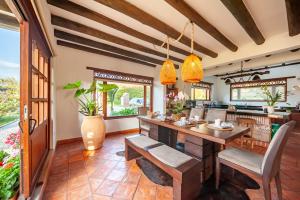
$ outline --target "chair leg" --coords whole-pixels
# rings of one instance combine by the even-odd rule
[[[271,190],[269,181],[265,180],[263,180],[263,188],[264,192],[265,200],[271,200]]]
[[[216,186],[215,184],[216,189],[219,189],[220,179],[221,168],[221,164],[219,158],[216,158],[216,175],[215,179],[216,177],[215,182]]]
[[[282,193],[281,182],[280,177],[280,173],[279,171],[275,177],[276,186],[277,190],[278,198],[280,200],[282,200]]]

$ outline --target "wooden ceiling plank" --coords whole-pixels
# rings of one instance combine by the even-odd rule
[[[10,9],[6,3],[5,0],[1,0],[0,3],[0,10],[8,13],[12,13]]]
[[[104,32],[84,25],[64,18],[58,16],[52,15],[51,17],[51,21],[53,25],[59,26],[65,28],[85,34],[93,36],[107,41],[131,48],[147,53],[166,58],[166,54],[160,52],[143,46],[139,44],[124,39]],[[170,60],[171,59],[178,62],[183,62],[183,60],[173,56],[170,56]]]
[[[253,40],[257,45],[263,44],[265,42],[265,38],[264,37],[258,28],[254,20],[249,12],[246,7],[242,0],[221,0],[221,1],[224,5],[232,14],[247,33]]]
[[[136,59],[120,55],[111,53],[109,52],[103,51],[98,49],[94,49],[89,47],[84,46],[72,43],[60,40],[58,40],[57,43],[59,45],[75,49],[85,51],[90,53],[99,54],[97,55],[102,55],[119,59],[123,60],[140,64],[152,67],[156,67],[156,65],[146,62]]]
[[[144,11],[126,1],[122,0],[94,0],[97,1],[97,2],[109,7],[122,13],[134,19],[163,33],[175,39],[179,37],[180,33],[176,30],[167,24],[161,21]],[[194,49],[207,55],[214,58],[218,56],[218,54],[213,51],[206,48],[197,43],[194,43]],[[188,37],[184,36],[183,36],[180,41],[182,43],[188,46],[190,46],[191,41]]]
[[[13,30],[19,30],[19,25],[20,27],[19,23],[15,17],[0,13],[0,27],[1,27]]]
[[[195,10],[183,0],[165,0],[165,1],[179,12],[192,21],[209,34],[226,47],[232,51],[237,51],[238,47],[225,36],[215,27],[212,25],[205,19]]]
[[[65,10],[79,15],[89,19],[105,25],[115,29],[119,31],[123,32],[140,39],[149,42],[158,46],[161,46],[163,43],[163,41],[157,39],[138,31],[118,22],[107,17],[101,14],[84,7],[70,1],[52,0],[47,0],[49,4],[60,8]],[[170,50],[184,55],[188,55],[191,53],[190,52],[177,47],[172,45],[169,46]]]
[[[299,34],[300,32],[300,1],[298,0],[285,0],[286,5],[287,17],[289,32],[289,36],[294,36]]]
[[[69,33],[55,29],[54,32],[55,37],[56,37],[60,39],[69,41],[97,48],[114,53],[116,53],[125,56],[135,58],[152,63],[159,64],[157,65],[162,65],[163,61],[158,59],[153,58],[140,54],[126,50],[116,47],[103,43],[85,38]]]

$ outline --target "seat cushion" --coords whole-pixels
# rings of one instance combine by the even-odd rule
[[[150,149],[149,152],[150,154],[163,163],[170,166],[175,168],[183,164],[192,159],[193,158],[189,156],[170,147],[166,145],[163,145],[158,147]]]
[[[128,140],[136,146],[143,149],[149,146],[154,145],[159,143],[159,142],[150,138],[146,136],[140,135],[135,135],[137,136],[133,136],[127,137]]]
[[[240,166],[257,173],[260,174],[262,174],[262,168],[263,156],[258,154],[253,153],[249,151],[237,149],[238,148],[229,148],[227,149],[222,151],[218,153],[218,157],[225,160],[233,163]]]

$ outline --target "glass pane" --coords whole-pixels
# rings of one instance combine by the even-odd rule
[[[150,108],[151,104],[151,86],[146,86],[146,107]]]
[[[48,62],[46,58],[44,65],[44,75],[47,79],[48,77]]]
[[[43,94],[44,98],[46,98],[48,97],[48,82],[46,81],[44,81],[44,96]]]
[[[48,116],[48,103],[46,102],[44,102],[44,120],[47,120]]]
[[[207,100],[206,91],[206,89],[200,88],[194,88],[195,90],[194,99],[197,100]]]
[[[252,101],[265,101],[266,98],[262,91],[261,87],[250,87],[248,88],[244,88],[232,89],[232,94],[231,92],[232,98],[232,100],[236,100],[247,101],[245,100]],[[282,94],[281,99],[282,102],[285,98],[285,86],[281,85],[278,86],[268,86],[268,89],[274,96],[277,91],[281,93]]]
[[[142,85],[133,84],[125,83],[113,83],[117,85],[118,85],[118,89],[114,90],[108,92],[107,97],[107,116],[124,116],[137,115],[138,113],[137,107],[143,107],[144,105],[144,86]],[[112,84],[110,81],[108,84]]]
[[[43,98],[44,96],[44,82],[43,78],[39,78],[39,98]]]
[[[39,124],[42,124],[44,120],[43,116],[44,112],[43,108],[44,106],[43,107],[43,102],[39,102]]]
[[[37,124],[39,119],[38,116],[38,103],[33,102],[32,105],[32,119],[33,119],[37,120]]]
[[[39,79],[37,74],[33,73],[32,74],[32,98],[38,98],[38,83]]]
[[[42,55],[39,57],[39,68],[38,68],[41,73],[43,74],[44,72],[44,59]]]
[[[232,95],[231,98],[233,100],[238,100],[239,96],[238,98],[238,90],[240,89],[232,89],[231,94]]]
[[[39,56],[39,52],[36,46],[35,42],[33,42],[32,47],[32,64],[37,70],[38,68]]]

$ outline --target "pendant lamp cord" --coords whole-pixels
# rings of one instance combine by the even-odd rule
[[[167,59],[169,59],[169,37],[167,35]]]
[[[183,30],[177,39],[168,38],[170,39],[172,43],[174,42],[178,42],[183,36],[185,32],[187,27],[189,27],[187,26],[193,23],[189,21],[187,22],[186,23]],[[168,42],[167,40],[169,39],[166,39],[159,47],[158,49],[157,47],[155,44],[152,44],[154,48],[154,49],[158,50],[160,48],[164,47],[167,43],[170,43],[170,41]]]
[[[193,54],[194,48],[194,24],[191,20],[192,27],[191,38],[191,54]]]

